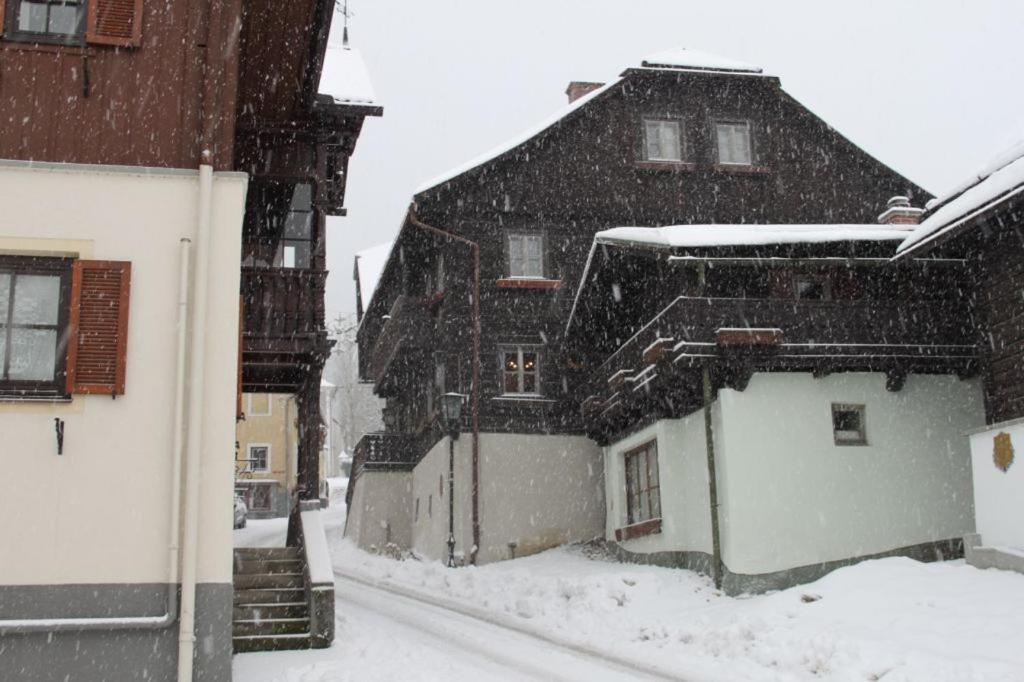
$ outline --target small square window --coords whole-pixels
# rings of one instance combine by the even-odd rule
[[[832,419],[835,445],[867,445],[865,422],[865,405],[832,404]]]
[[[831,300],[831,285],[827,277],[815,276],[798,275],[793,278],[793,290],[795,298],[799,300]]]
[[[544,278],[543,250],[543,237],[539,235],[517,234],[509,234],[508,239],[509,271],[510,277],[527,278]]]
[[[269,457],[270,449],[269,445],[249,445],[248,450],[249,470],[255,472],[265,472],[269,470]]]
[[[683,143],[679,121],[674,120],[644,119],[644,159],[650,161],[658,161],[680,163],[683,159]]]
[[[246,411],[246,417],[253,417],[270,416],[272,412],[271,394],[263,393],[251,393],[247,395],[248,408]]]
[[[718,163],[725,165],[743,165],[748,166],[752,165],[752,157],[750,133],[750,126],[748,122],[724,122],[716,122],[716,133],[718,153]]]

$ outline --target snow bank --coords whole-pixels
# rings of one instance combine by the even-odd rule
[[[359,51],[350,47],[331,45],[326,48],[325,57],[318,90],[319,94],[328,95],[338,104],[372,105],[376,103],[376,96],[364,62]]]
[[[530,557],[476,568],[448,569],[436,562],[396,561],[364,553],[345,541],[333,547],[335,568],[524,620],[552,634],[618,656],[670,668],[691,679],[776,680],[867,680],[947,682],[1019,682],[1024,679],[1024,576],[997,571],[979,571],[960,562],[925,564],[902,558],[866,562],[836,571],[812,584],[762,596],[731,599],[716,591],[706,577],[687,571],[621,564],[585,556],[580,550],[561,548]]]
[[[985,210],[997,201],[1024,191],[1024,140],[996,157],[963,183],[944,196],[928,204],[933,210],[899,247],[896,253],[900,254],[956,228]]]
[[[904,240],[911,233],[912,227],[873,224],[801,225],[709,225],[683,225],[660,227],[619,227],[598,232],[595,237],[596,243],[615,244],[633,244],[663,248],[688,247],[742,246],[797,243],[822,243],[844,241],[869,241]]]
[[[760,75],[763,71],[761,67],[705,52],[682,47],[678,47],[649,55],[643,59],[642,66],[649,68],[660,68],[689,69],[748,73]]]
[[[394,240],[372,247],[356,253],[355,257],[358,263],[358,271],[360,295],[363,310],[366,311],[381,276],[386,266],[387,261],[394,244]]]

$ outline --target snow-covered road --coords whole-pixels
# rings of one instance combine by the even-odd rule
[[[443,656],[449,664],[458,664],[460,670],[454,679],[592,681],[662,680],[679,678],[655,677],[571,650],[525,633],[476,618],[338,575],[336,581],[336,608],[349,622],[348,627],[368,626],[385,633],[400,646],[409,642],[426,644],[435,654]]]

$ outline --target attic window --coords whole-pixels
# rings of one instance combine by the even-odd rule
[[[718,163],[723,165],[752,166],[752,155],[749,123],[745,121],[718,121],[716,125],[716,132],[718,155]]]
[[[543,236],[538,234],[509,234],[508,239],[509,271],[510,278],[544,278],[543,250]]]
[[[644,160],[650,161],[673,162],[678,163],[683,161],[683,147],[680,126],[679,122],[674,120],[644,119]]]
[[[865,405],[832,404],[832,416],[834,439],[835,445],[867,445],[865,422]]]

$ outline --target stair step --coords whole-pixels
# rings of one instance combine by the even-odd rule
[[[233,610],[233,620],[237,621],[244,620],[276,619],[285,618],[308,618],[308,605],[304,602],[271,603],[250,603],[242,605],[236,605]]]
[[[234,563],[234,575],[243,575],[286,573],[303,573],[304,563],[301,559],[241,559],[236,556]]]
[[[309,649],[313,645],[309,634],[296,634],[294,635],[280,635],[268,637],[262,636],[239,636],[233,637],[233,653],[240,653],[264,651],[275,651]]]
[[[235,575],[233,581],[235,590],[282,588],[288,588],[299,589],[304,587],[304,578],[302,573],[281,573],[277,574]]]
[[[309,618],[289,618],[285,619],[247,620],[236,620],[233,624],[233,636],[239,637],[248,636],[274,636],[286,634],[308,634],[310,626]]]
[[[258,559],[302,559],[302,552],[301,548],[295,547],[274,547],[272,548],[235,548],[234,553],[235,557],[245,560]]]
[[[236,585],[234,593],[234,603],[235,607],[256,604],[305,602],[306,597],[304,589],[288,588],[261,589],[251,588],[240,588]]]

